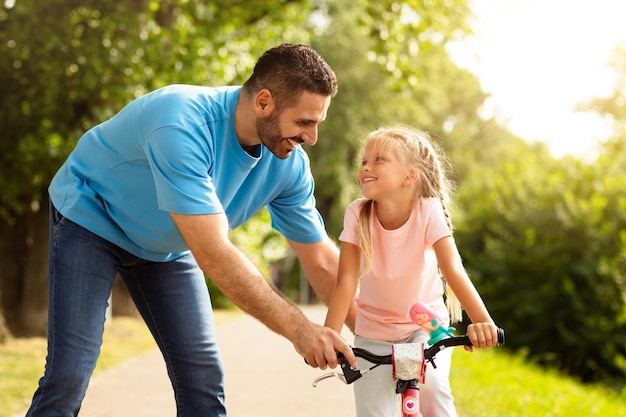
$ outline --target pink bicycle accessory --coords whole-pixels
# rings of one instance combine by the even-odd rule
[[[411,320],[417,324],[430,335],[430,339],[428,340],[428,344],[432,345],[448,337],[455,337],[452,332],[456,329],[453,327],[446,327],[442,325],[440,317],[424,303],[418,302],[412,306],[409,313]]]

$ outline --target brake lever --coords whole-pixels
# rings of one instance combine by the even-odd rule
[[[318,382],[330,378],[335,377],[342,381],[342,382],[346,384],[350,384],[357,380],[368,373],[372,369],[378,365],[371,368],[361,370],[355,368],[351,368],[347,361],[346,362],[345,357],[340,351],[337,356],[341,361],[340,365],[342,370],[342,373],[335,371],[322,375],[314,380],[312,384],[315,388]]]
[[[330,378],[335,377],[342,381],[343,383],[347,384],[346,377],[345,379],[344,375],[336,371],[332,371],[334,372],[324,374],[314,379],[313,383],[312,381],[312,386],[315,387],[317,386],[318,382]]]

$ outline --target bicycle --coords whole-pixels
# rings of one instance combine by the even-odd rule
[[[338,357],[341,361],[340,365],[342,373],[336,371],[325,374],[312,381],[315,388],[319,382],[329,378],[336,377],[346,384],[351,384],[368,373],[373,369],[381,365],[392,365],[394,379],[397,379],[396,388],[396,393],[401,394],[401,408],[403,417],[422,417],[419,408],[419,385],[424,383],[427,363],[431,363],[436,369],[435,358],[436,354],[448,347],[461,346],[473,346],[468,335],[447,337],[426,348],[424,343],[412,343],[392,345],[392,355],[377,355],[364,349],[354,347],[352,349],[355,355],[375,364],[369,368],[363,369],[351,368],[345,359],[343,354],[339,352]],[[505,341],[504,329],[498,328],[498,345],[503,345]]]

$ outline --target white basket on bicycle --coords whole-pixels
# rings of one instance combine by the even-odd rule
[[[424,343],[406,343],[404,344],[392,344],[392,356],[393,378],[400,380],[409,380],[416,379],[418,383],[423,384],[425,379],[426,365],[424,354]]]

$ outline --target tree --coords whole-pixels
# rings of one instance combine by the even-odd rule
[[[622,215],[626,204],[626,170],[609,162],[614,152],[606,153],[591,165],[571,157],[555,161],[545,150],[520,152],[517,157],[476,177],[462,189],[463,212],[456,234],[466,265],[497,322],[508,331],[507,344],[512,349],[525,348],[532,360],[557,367],[586,381],[622,377],[626,374],[623,363],[626,352],[626,318],[624,314],[624,268],[626,264],[626,221]]]
[[[491,120],[482,120],[479,114],[487,95],[482,91],[475,76],[456,66],[447,53],[446,44],[466,35],[470,32],[466,20],[471,16],[466,1],[438,2],[405,1],[401,2],[383,1],[378,2],[337,0],[323,2],[319,11],[323,24],[315,29],[314,46],[321,51],[338,75],[340,83],[339,93],[332,103],[327,120],[320,128],[320,140],[309,152],[316,181],[316,194],[318,205],[332,235],[337,237],[341,230],[344,210],[348,202],[359,194],[354,168],[356,154],[361,140],[367,132],[384,125],[399,123],[412,125],[427,131],[442,145],[453,164],[453,177],[459,185],[475,166],[490,165],[503,158],[523,142]]]
[[[5,313],[9,329],[18,334],[43,334],[46,329],[46,267],[31,269],[32,261],[45,259],[47,240],[40,231],[47,230],[46,189],[48,183],[83,131],[110,116],[130,100],[155,88],[171,83],[190,83],[218,85],[240,83],[249,73],[259,53],[276,44],[276,40],[307,42],[307,33],[300,28],[309,7],[306,1],[289,0],[273,4],[258,0],[237,3],[221,0],[211,2],[176,0],[161,2],[153,0],[133,0],[128,2],[102,1],[51,0],[43,3],[31,0],[4,3],[0,8],[0,89],[2,135],[0,158],[3,168],[0,172],[0,261],[4,266],[0,283],[1,311]]]
[[[615,46],[609,66],[612,69],[615,76],[615,84],[613,92],[610,96],[601,98],[597,97],[580,103],[578,109],[582,111],[593,111],[601,115],[613,118],[616,122],[622,122],[619,126],[623,129],[626,118],[626,43]]]

